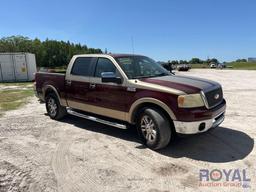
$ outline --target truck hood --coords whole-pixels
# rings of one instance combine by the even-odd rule
[[[207,92],[211,90],[215,89],[221,86],[219,83],[209,80],[187,76],[173,75],[169,75],[171,76],[163,76],[159,77],[147,78],[140,79],[140,81],[147,83],[154,84],[157,86],[162,86],[166,88],[175,89],[183,92],[189,94],[198,93],[201,91]]]

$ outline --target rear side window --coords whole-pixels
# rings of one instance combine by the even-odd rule
[[[109,59],[105,58],[99,58],[97,64],[95,73],[95,77],[101,77],[101,73],[104,72],[114,72],[112,73],[116,74],[116,68],[115,66]]]
[[[77,58],[74,63],[73,66],[71,73],[72,75],[85,76],[90,76],[90,73],[92,61],[93,58],[89,57],[79,57],[81,58]]]

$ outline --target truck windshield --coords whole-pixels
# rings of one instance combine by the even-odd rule
[[[117,57],[115,58],[118,63],[129,79],[147,78],[151,77],[164,76],[170,75],[170,73],[159,64],[157,63],[153,60],[147,57],[143,56],[125,56],[123,57]]]

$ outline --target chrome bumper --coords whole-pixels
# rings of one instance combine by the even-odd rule
[[[211,119],[204,120],[191,122],[188,122],[174,121],[174,125],[177,133],[184,134],[195,134],[205,132],[211,128],[214,128],[221,124],[224,120],[225,116],[225,113],[224,112]]]

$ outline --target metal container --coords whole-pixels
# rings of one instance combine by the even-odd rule
[[[35,55],[30,53],[0,53],[0,82],[11,82],[26,81],[30,81],[34,80],[34,74],[36,71],[36,62]]]

